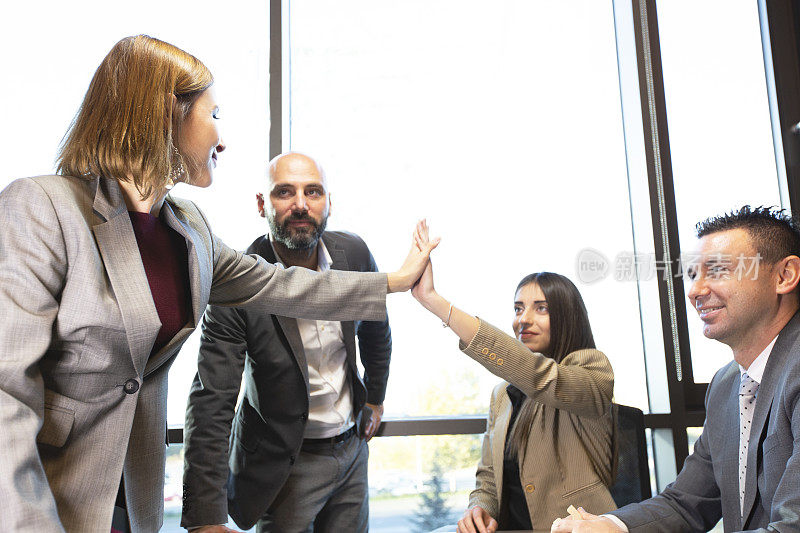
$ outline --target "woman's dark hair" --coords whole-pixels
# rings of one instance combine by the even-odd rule
[[[550,345],[544,354],[560,363],[566,355],[577,350],[596,347],[584,302],[576,286],[565,276],[550,272],[540,272],[525,276],[518,285],[515,294],[523,287],[530,284],[537,284],[544,295],[547,304],[550,321]],[[516,457],[520,450],[524,448],[528,440],[533,419],[534,409],[533,401],[526,396],[521,407],[508,442],[508,453]]]

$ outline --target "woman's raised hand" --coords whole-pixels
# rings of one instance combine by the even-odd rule
[[[411,290],[412,294],[416,300],[426,308],[430,309],[430,304],[437,294],[434,286],[432,269],[432,265],[429,261],[418,281],[413,286]]]
[[[463,342],[468,344],[473,339],[479,328],[479,323],[478,319],[458,309],[445,299],[435,290],[431,263],[429,259],[423,272],[412,288],[412,295],[421,305],[440,319],[445,327],[450,327],[459,337]],[[414,236],[414,247],[421,252],[431,246],[427,224],[423,219],[417,225]],[[435,239],[434,246],[439,244],[439,239]]]
[[[416,300],[426,307],[436,295],[434,284],[432,269],[432,265],[430,259],[422,274],[412,288],[412,294]],[[424,219],[417,224],[414,235],[414,245],[420,250],[424,249],[430,242],[428,226]]]
[[[428,264],[431,251],[437,247],[440,241],[439,237],[431,241],[428,237],[428,228],[424,219],[417,223],[414,235],[414,242],[403,264],[398,271],[388,274],[388,292],[402,292],[410,289],[417,281],[423,273]],[[425,238],[424,240],[420,237],[424,232]]]

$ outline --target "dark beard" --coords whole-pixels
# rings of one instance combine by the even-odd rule
[[[319,224],[306,213],[295,213],[286,218],[282,224],[278,224],[273,217],[268,217],[268,221],[272,237],[275,241],[280,243],[290,250],[307,250],[316,246],[322,234],[325,230],[327,222],[327,217],[323,218]],[[289,229],[289,223],[293,221],[307,221],[312,225],[308,228],[296,229],[293,231]]]

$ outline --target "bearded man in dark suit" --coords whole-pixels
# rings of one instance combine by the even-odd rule
[[[183,526],[192,531],[225,532],[228,513],[240,527],[249,528],[257,523],[257,532],[359,532],[368,530],[367,443],[378,428],[382,414],[391,352],[391,335],[388,321],[341,322],[304,320],[211,306],[205,314],[197,374],[191,390],[186,418]],[[331,207],[324,171],[312,157],[291,151],[270,161],[268,202],[258,195],[259,212],[268,219],[271,234],[260,237],[246,250],[287,268],[293,266],[319,270],[378,271],[366,243],[352,233],[324,231]],[[356,336],[365,373],[362,381],[356,366]],[[244,372],[244,396],[234,417],[234,412]]]

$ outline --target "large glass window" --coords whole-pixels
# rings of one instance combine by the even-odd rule
[[[370,489],[370,531],[377,533],[397,533],[411,531],[429,531],[445,524],[455,524],[467,508],[469,494],[475,487],[475,467],[481,452],[481,435],[443,435],[436,436],[392,437],[373,439],[370,443],[369,479]]]
[[[316,156],[326,167],[334,204],[330,226],[359,233],[369,244],[380,266],[393,267],[405,255],[415,219],[426,215],[443,242],[435,257],[436,283],[441,293],[459,306],[510,333],[514,288],[526,273],[550,269],[575,280],[587,304],[598,347],[608,355],[616,371],[616,400],[648,409],[636,283],[614,280],[613,265],[602,281],[579,276],[576,267],[582,252],[612,258],[633,250],[612,3],[591,1],[565,3],[429,1],[398,4],[386,1],[303,1],[289,2],[290,94],[284,96],[290,120],[290,147]],[[459,353],[455,337],[407,296],[393,296],[389,301],[394,350],[386,407],[387,415],[465,414],[486,411],[490,389],[498,379]]]
[[[781,196],[776,167],[757,2],[745,2],[670,0],[657,2],[660,40],[680,240],[683,252],[691,252],[695,241],[694,224],[702,219],[749,204],[753,206],[781,205]],[[708,382],[716,371],[731,359],[730,349],[720,343],[702,336],[702,323],[686,299],[694,378],[695,382]]]
[[[659,296],[654,278],[637,284],[627,262],[636,253],[653,251],[648,181],[637,98],[639,94],[631,2],[586,0],[559,2],[451,0],[340,0],[282,0],[284,41],[283,148],[304,151],[319,159],[327,170],[334,205],[330,228],[357,232],[366,240],[383,270],[394,269],[405,257],[415,219],[426,215],[444,244],[435,253],[436,282],[440,292],[458,306],[510,332],[513,292],[520,277],[540,269],[561,272],[575,281],[586,302],[598,347],[608,355],[616,372],[615,401],[658,412],[669,411],[669,398],[652,394],[654,388],[666,390]],[[120,37],[143,32],[176,44],[202,59],[214,72],[226,145],[212,188],[200,190],[179,186],[174,194],[196,200],[223,241],[240,250],[268,229],[256,212],[254,194],[264,190],[270,111],[268,107],[269,2],[142,2],[119,13],[105,1],[86,0],[78,4],[50,3],[44,15],[40,3],[17,2],[5,7],[0,43],[4,49],[0,98],[5,103],[0,142],[7,152],[0,189],[14,178],[52,172],[55,152],[102,57]],[[675,195],[680,242],[690,250],[695,221],[742,205],[775,205],[788,196],[777,178],[757,5],[745,2],[669,0],[657,2]],[[495,377],[458,351],[455,336],[405,294],[389,297],[394,349],[385,417],[485,414]],[[372,530],[406,532],[435,474],[444,488],[438,490],[455,516],[462,511],[472,483],[479,435],[378,438],[372,441],[370,465]],[[170,371],[168,423],[181,426],[190,383],[196,370],[197,333],[187,343]],[[727,347],[704,338],[694,310],[687,309],[695,382],[706,382],[731,357]],[[181,447],[168,450],[165,531],[179,531]],[[653,431],[653,449],[671,446],[661,437],[673,429]],[[690,445],[700,429],[688,428]],[[661,487],[675,475],[659,477]],[[648,352],[646,374],[643,340]]]
[[[444,524],[455,524],[467,507],[470,493],[475,488],[475,467],[480,455],[482,435],[468,435],[414,436],[377,438],[370,441],[369,479],[370,531],[376,533],[405,533],[411,531],[429,531]],[[168,448],[166,466],[164,523],[161,533],[179,533],[186,530],[180,527],[182,494],[183,448],[180,444]],[[239,529],[231,520],[227,527]]]

